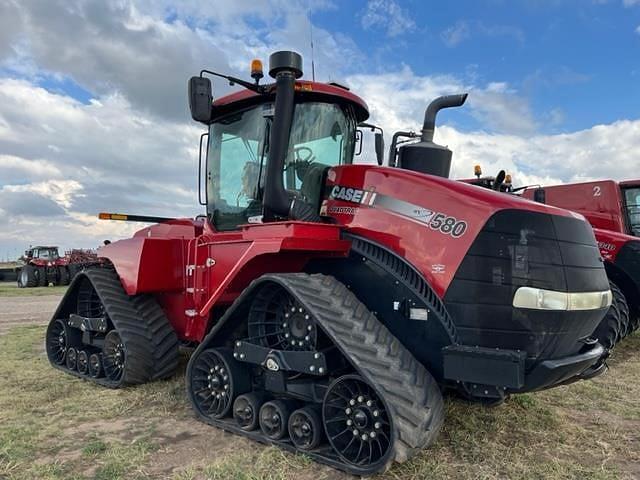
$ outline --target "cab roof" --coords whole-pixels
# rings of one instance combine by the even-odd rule
[[[346,105],[350,105],[354,108],[357,121],[362,122],[366,120],[369,116],[369,110],[365,101],[351,92],[345,87],[335,84],[331,84],[307,81],[295,81],[296,98],[306,99],[310,101],[316,100],[331,103],[336,103]],[[275,84],[266,85],[269,92],[266,96],[247,89],[243,89],[228,95],[218,98],[213,102],[214,110],[214,118],[245,107],[262,103],[274,98],[275,92]]]

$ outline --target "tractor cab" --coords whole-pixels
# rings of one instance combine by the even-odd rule
[[[58,247],[50,246],[38,246],[36,247],[32,247],[28,250],[25,251],[25,258],[29,260],[39,259],[44,261],[51,262],[58,260],[59,256]]]
[[[623,182],[620,184],[622,192],[623,202],[623,211],[628,228],[628,233],[636,237],[640,237],[640,182],[636,181],[632,181],[628,182]]]
[[[292,52],[278,52],[270,57],[270,75],[276,79],[275,84],[261,86],[258,82],[262,75],[262,66],[255,60],[252,65],[252,76],[257,80],[254,84],[206,70],[190,80],[189,91],[192,118],[209,126],[201,141],[201,167],[204,155],[204,178],[199,181],[205,196],[199,202],[206,206],[209,223],[218,231],[234,230],[244,224],[287,219],[317,221],[327,171],[331,167],[351,164],[362,135],[357,126],[369,116],[366,103],[343,86],[297,80],[301,75],[301,56]],[[204,73],[225,78],[231,82],[243,85],[246,89],[213,101],[211,83]]]

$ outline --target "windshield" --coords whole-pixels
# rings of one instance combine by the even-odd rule
[[[268,144],[274,109],[273,104],[269,103],[227,116],[211,125],[209,142],[207,184],[208,217],[218,230],[234,230],[240,224],[262,222],[262,202],[268,152]],[[346,112],[338,105],[312,102],[296,104],[292,125],[288,150],[283,173],[284,184],[290,195],[299,197],[319,208],[320,196],[325,171],[329,166],[351,163],[355,138],[355,122],[353,114]]]
[[[640,236],[640,187],[634,187],[625,189],[625,206],[631,234],[635,236]]]
[[[57,249],[39,249],[37,258],[39,258],[45,260],[54,260],[58,259],[58,254]]]

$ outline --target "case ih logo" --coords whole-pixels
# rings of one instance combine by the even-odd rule
[[[374,203],[377,194],[372,191],[358,189],[336,185],[332,189],[328,198],[351,202],[360,204],[371,205]]]

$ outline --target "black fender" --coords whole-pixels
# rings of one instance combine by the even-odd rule
[[[310,262],[304,270],[308,273],[321,273],[334,276],[352,290],[356,297],[370,309],[391,332],[440,382],[444,379],[442,348],[459,343],[455,325],[444,304],[435,293],[423,275],[412,265],[396,253],[377,243],[356,235],[344,233],[343,238],[352,242],[348,259],[323,259]]]

